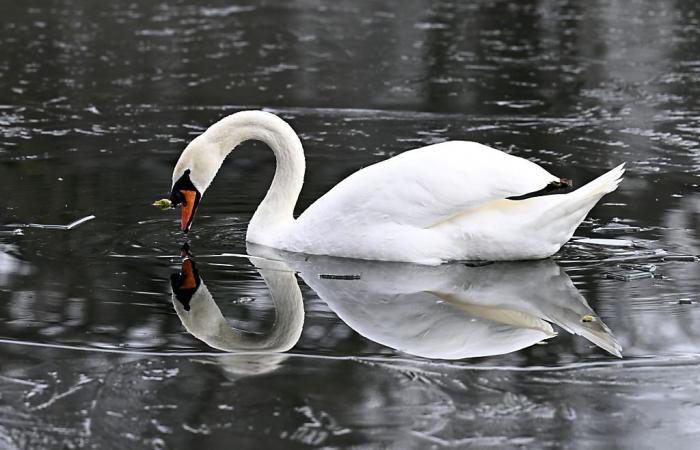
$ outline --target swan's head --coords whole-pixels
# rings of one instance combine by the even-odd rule
[[[279,170],[277,171],[268,195],[253,219],[265,217],[258,222],[293,221],[293,208],[302,186],[305,165],[301,143],[291,127],[285,122],[273,114],[261,111],[241,111],[225,117],[212,125],[203,133],[191,141],[182,153],[173,171],[171,201],[173,206],[181,206],[181,229],[186,232],[190,229],[199,202],[216,175],[227,155],[239,144],[247,140],[260,140],[267,144],[276,155]]]
[[[193,140],[185,149],[181,155],[173,171],[172,182],[172,187],[170,199],[173,207],[181,206],[181,230],[188,233],[200,201],[204,193],[214,178],[223,161],[223,157],[218,150],[218,146],[201,135]]]
[[[196,211],[202,196],[200,190],[196,188],[191,179],[191,170],[187,169],[174,183],[172,189],[170,197],[173,207],[181,207],[181,228],[183,232],[188,232],[191,226]]]

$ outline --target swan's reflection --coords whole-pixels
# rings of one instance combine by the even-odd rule
[[[210,346],[227,352],[284,352],[293,347],[300,337],[304,320],[304,311],[301,293],[294,274],[285,263],[278,261],[257,260],[256,265],[270,292],[276,311],[276,320],[271,330],[265,334],[249,333],[230,327],[200,276],[195,261],[186,253],[182,262],[181,272],[171,275],[171,283],[173,291],[173,304],[178,315],[187,331]]]
[[[183,272],[173,280],[175,306],[178,314],[189,332],[213,347],[229,351],[285,351],[292,347],[300,336],[303,320],[303,306],[300,291],[294,276],[295,271],[345,323],[361,335],[380,344],[414,355],[428,358],[459,359],[509,353],[535,344],[555,335],[551,322],[571,333],[580,335],[614,355],[620,356],[620,346],[608,328],[589,306],[563,270],[551,260],[492,264],[474,267],[463,264],[451,264],[438,267],[293,254],[258,246],[249,246],[248,250],[269,288],[277,310],[277,319],[270,335],[252,337],[229,327],[189,259],[183,260]]]

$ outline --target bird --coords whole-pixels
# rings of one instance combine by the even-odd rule
[[[571,238],[575,230],[600,198],[616,189],[624,172],[624,163],[577,189],[566,193],[549,192],[572,186],[570,180],[554,176],[536,163],[475,142],[448,141],[407,151],[359,170],[338,183],[295,218],[294,209],[304,181],[305,159],[301,141],[290,125],[275,114],[260,110],[245,110],[223,117],[191,141],[182,152],[173,170],[170,200],[172,207],[181,207],[180,226],[185,233],[189,231],[202,198],[227,156],[243,141],[256,140],[266,143],[276,157],[276,171],[268,191],[250,220],[246,234],[246,242],[292,252],[362,259],[437,265],[452,261],[486,260],[491,261],[543,259],[552,256]]]

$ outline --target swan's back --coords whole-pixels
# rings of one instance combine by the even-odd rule
[[[466,211],[495,200],[540,190],[559,179],[534,163],[474,142],[452,141],[415,149],[362,169],[339,183],[309,207],[297,220],[277,246],[286,250],[370,259],[407,261],[435,264],[445,260],[462,258],[450,238],[431,228]]]
[[[539,195],[522,200],[509,199],[538,192],[552,185],[562,185],[562,180],[534,163],[473,142],[453,141],[416,149],[365,168],[346,178],[308,208],[271,246],[291,251],[366,259],[438,264],[452,260],[516,260],[545,258],[557,252],[600,198],[617,187],[623,172],[621,165],[583,187],[567,194]]]
[[[428,228],[461,212],[492,200],[521,195],[540,190],[559,179],[536,164],[529,161],[474,142],[450,141],[416,149],[359,170],[338,184],[308,208],[299,219],[317,224],[325,222],[360,224],[364,222],[374,224],[386,222]]]

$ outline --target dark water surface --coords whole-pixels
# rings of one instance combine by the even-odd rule
[[[700,281],[700,221],[700,3],[675,1],[388,2],[250,1],[235,3],[45,1],[32,3],[0,0],[0,355],[0,448],[397,448],[487,447],[570,448],[693,448],[700,438]],[[301,136],[309,164],[298,212],[352,171],[411,148],[455,138],[479,141],[530,159],[580,184],[625,161],[629,169],[619,190],[605,198],[554,261],[477,267],[454,265],[430,268],[290,257],[282,264],[246,257],[245,228],[275,171],[272,153],[259,143],[246,143],[229,158],[203,202],[189,242],[207,294],[191,299],[189,312],[171,297],[170,274],[182,270],[177,213],[156,211],[149,203],[168,194],[172,166],[187,142],[221,116],[250,107],[265,108],[287,119]],[[69,231],[20,227],[21,223],[64,224],[93,213],[96,218]],[[623,360],[609,354],[617,344],[622,347]],[[432,294],[434,286],[448,286],[440,297]],[[220,349],[248,351],[242,354],[221,353]]]

